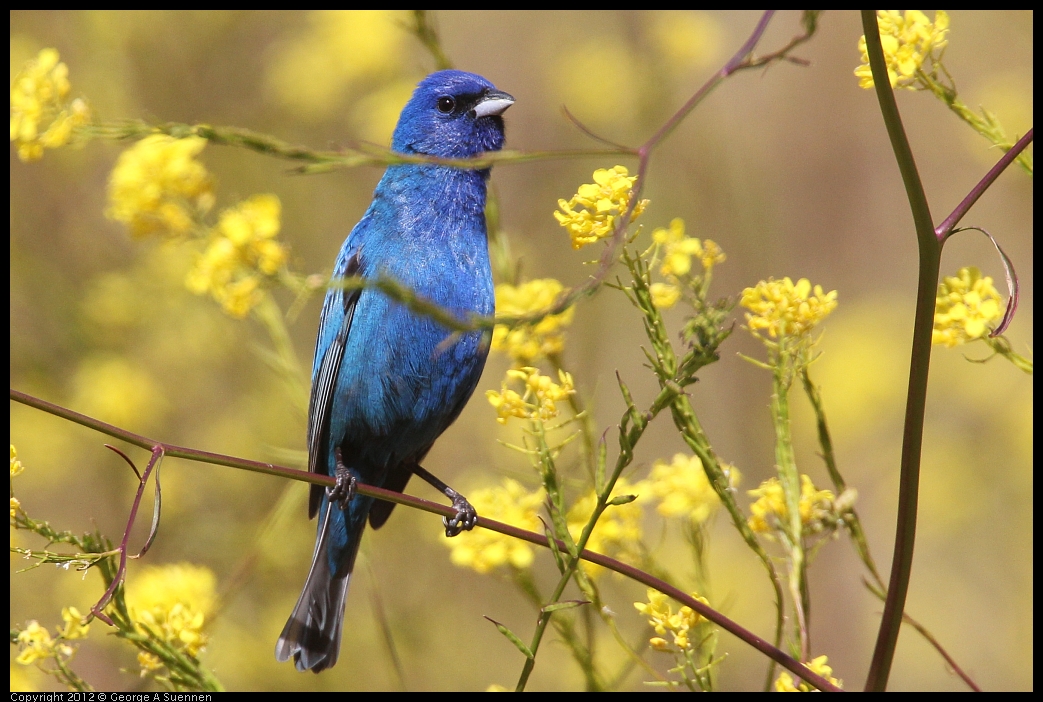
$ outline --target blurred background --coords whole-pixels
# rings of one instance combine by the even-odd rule
[[[729,257],[715,272],[715,293],[733,297],[767,276],[805,277],[839,294],[813,372],[823,391],[842,473],[859,492],[858,505],[878,567],[889,572],[917,261],[912,221],[873,92],[858,88],[858,13],[824,13],[817,36],[795,53],[810,65],[781,64],[731,77],[685,121],[653,159],[644,195],[652,201],[641,222],[655,228],[681,216],[690,236],[716,240]],[[270,342],[257,323],[232,319],[182,285],[190,260],[180,248],[130,239],[123,226],[104,218],[107,177],[124,145],[98,141],[23,165],[11,147],[10,386],[168,442],[265,461],[283,461],[304,448],[306,420],[257,351]],[[301,589],[312,551],[315,524],[306,520],[305,487],[241,471],[170,459],[163,464],[164,521],[147,563],[196,563],[214,570],[222,599],[204,661],[229,689],[484,689],[492,683],[514,686],[524,659],[482,616],[489,615],[529,640],[537,615],[507,579],[453,567],[434,516],[399,507],[383,530],[367,532],[348,600],[340,662],[321,676],[301,674],[273,659],[274,642]],[[38,12],[11,12],[11,76],[43,47],[58,48],[74,88],[103,120],[127,118],[239,126],[323,150],[363,140],[386,144],[402,104],[435,63],[404,26],[409,16],[378,13],[158,12]],[[985,689],[1031,689],[1033,680],[1032,379],[1001,359],[975,366],[985,348],[934,349],[926,429],[917,550],[907,611],[924,623]],[[630,145],[642,142],[743,43],[759,17],[754,13],[435,13],[434,17],[454,65],[484,75],[518,99],[506,116],[509,149],[594,148],[562,114],[562,105],[604,137]],[[29,515],[69,530],[121,534],[137,481],[97,434],[12,402],[10,436],[27,471],[15,480],[15,491]],[[289,174],[289,164],[239,149],[208,145],[201,158],[217,179],[218,208],[263,191],[279,195],[293,270],[327,275],[342,240],[364,211],[382,170],[370,167],[307,177]],[[598,168],[637,162],[610,156],[498,166],[493,173],[503,223],[524,278],[554,277],[571,286],[584,281],[592,249],[574,252],[551,212]],[[1023,134],[1032,124],[1033,13],[956,11],[945,61],[966,104],[993,110],[1010,134]],[[762,358],[762,349],[739,327],[691,394],[717,453],[743,471],[742,496],[774,473],[768,373],[738,358],[737,351]],[[563,357],[615,453],[614,428],[624,408],[613,375],[618,370],[643,406],[655,395],[654,377],[643,366],[640,317],[619,292],[605,289],[578,305]],[[845,536],[823,547],[811,569],[813,655],[828,654],[835,676],[857,689],[866,677],[882,606],[862,585],[863,569]],[[901,90],[897,98],[936,220],[941,221],[1000,155],[930,95]],[[496,441],[517,441],[517,429],[498,425],[483,391],[499,387],[508,360],[493,355],[471,404],[433,448],[424,465],[464,493],[511,476],[535,485],[528,463]],[[963,221],[992,231],[1013,259],[1021,280],[1021,306],[1008,335],[1018,353],[1031,355],[1033,315],[1032,180],[1017,166],[1009,168]],[[719,514],[710,545],[711,603],[762,636],[770,637],[774,607],[762,567]],[[100,578],[46,567],[15,575],[27,562],[11,559],[11,625],[34,619],[53,629],[64,605],[87,609],[100,595]],[[142,689],[133,650],[95,625],[73,664],[98,690]],[[964,689],[938,656],[912,629],[901,634],[890,686],[893,690]],[[741,642],[722,634],[721,688],[759,689],[766,661]],[[968,231],[946,245],[942,275],[973,264],[1004,286],[1002,268],[988,239]],[[649,513],[645,539],[683,587],[691,587],[691,559],[675,527]],[[553,635],[539,656],[529,689],[580,689],[583,677]],[[668,417],[660,417],[641,441],[629,478],[644,478],[652,461],[685,450]],[[645,598],[642,586],[605,576],[600,582],[621,627],[635,641],[647,628],[630,603]],[[805,400],[794,394],[798,466],[828,487]],[[290,325],[299,358],[311,361],[321,297],[316,295]],[[798,13],[778,14],[758,49],[773,51],[799,32]],[[15,663],[23,685],[55,690],[55,681]],[[534,568],[545,588],[557,577],[550,555],[539,553]],[[624,658],[606,632],[601,647],[606,663]],[[404,673],[397,676],[380,618],[392,636]],[[272,506],[290,489],[293,509],[272,519]],[[648,674],[638,668],[623,687],[640,691]],[[664,671],[673,659],[650,651],[645,658]],[[435,491],[414,481],[411,492],[435,500]],[[680,330],[684,311],[675,308],[666,318]],[[22,531],[11,542],[41,546]]]

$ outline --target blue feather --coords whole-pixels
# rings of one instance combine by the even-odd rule
[[[455,420],[478,384],[488,353],[488,335],[478,330],[459,334],[370,288],[352,292],[332,285],[327,292],[320,319],[313,369],[308,434],[309,470],[333,476],[338,448],[351,475],[361,483],[401,491],[438,436]],[[488,169],[465,169],[429,164],[390,165],[376,188],[371,206],[345,240],[334,266],[333,280],[358,275],[368,278],[389,276],[462,318],[494,313],[494,297],[484,215]],[[334,665],[338,658],[347,586],[367,519],[377,528],[385,521],[393,505],[355,494],[344,509],[321,488],[313,485],[309,509],[311,517],[320,516],[312,566],[300,598],[275,647],[278,661],[293,658],[298,669],[318,672]],[[502,148],[504,140],[502,113],[514,100],[482,77],[463,71],[439,71],[422,80],[402,112],[391,142],[394,152],[463,159]]]

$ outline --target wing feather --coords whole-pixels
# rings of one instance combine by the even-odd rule
[[[321,342],[322,333],[338,305],[342,306],[342,316],[337,332],[326,348],[319,365],[314,375],[309,407],[309,429],[308,434],[309,472],[330,474],[328,456],[329,444],[330,416],[342,361],[355,310],[362,290],[347,291],[343,289],[331,288],[324,305],[320,319],[319,333]],[[343,273],[334,278],[355,276],[361,268],[360,249],[347,261]],[[309,517],[314,518],[317,513],[324,489],[317,485],[312,485],[309,502]]]

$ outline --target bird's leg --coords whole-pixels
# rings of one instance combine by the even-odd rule
[[[452,501],[452,505],[456,512],[454,518],[443,517],[446,536],[451,537],[458,535],[461,531],[473,529],[476,524],[478,516],[475,510],[465,497],[457,492],[419,465],[414,465],[412,470],[415,474],[448,497]]]
[[[346,509],[350,501],[356,492],[356,486],[357,480],[347,467],[343,463],[341,448],[336,446],[335,451],[336,466],[335,473],[336,485],[332,488],[326,488],[327,495],[331,501],[336,501],[342,510]]]

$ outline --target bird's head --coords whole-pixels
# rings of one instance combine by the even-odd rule
[[[466,158],[485,152],[501,150],[504,142],[504,123],[501,115],[515,101],[512,96],[496,89],[494,85],[479,75],[456,70],[443,70],[430,75],[420,82],[401,114],[392,139],[392,150],[404,153],[413,153],[449,158]]]

